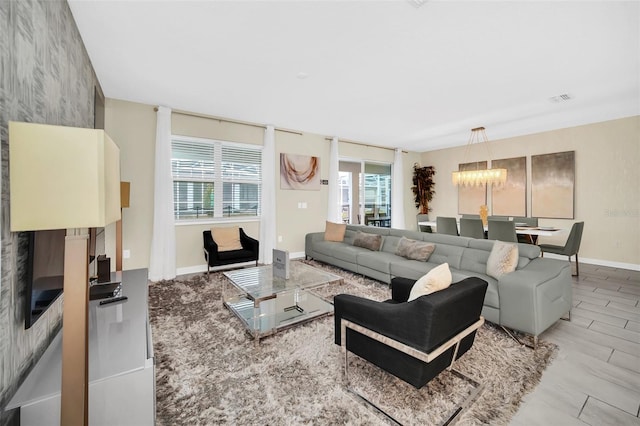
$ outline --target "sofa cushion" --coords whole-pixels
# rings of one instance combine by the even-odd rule
[[[492,277],[499,279],[503,275],[515,271],[516,267],[518,264],[518,244],[508,243],[496,240],[487,261],[486,274]]]
[[[357,261],[358,265],[374,270],[388,274],[390,274],[390,264],[394,262],[398,258],[395,254],[384,252],[374,252],[366,250],[362,250],[359,254],[358,252]]]
[[[416,299],[421,296],[430,294],[434,292],[442,290],[450,286],[452,281],[452,277],[451,272],[447,263],[444,263],[433,269],[416,281],[411,290],[409,297],[407,301],[409,302]]]
[[[354,239],[353,244],[354,246],[366,248],[373,251],[379,251],[382,245],[382,235],[370,234],[362,232],[359,232]]]
[[[347,262],[356,263],[358,253],[367,250],[362,248],[352,246],[339,242],[319,241],[314,244],[314,251],[325,256],[337,258]]]
[[[228,227],[217,227],[211,228],[212,237],[218,247],[218,252],[232,251],[237,250],[242,250],[243,248],[240,239],[239,226],[230,226]]]
[[[432,269],[438,266],[438,264],[430,262],[425,262],[407,259],[396,255],[395,258],[390,265],[390,274],[394,277],[402,277],[417,280]]]
[[[346,224],[342,224],[334,223],[326,220],[325,233],[324,237],[325,241],[343,242],[346,230]]]
[[[395,254],[409,259],[417,260],[426,262],[435,249],[435,244],[410,239],[402,237],[398,243]]]

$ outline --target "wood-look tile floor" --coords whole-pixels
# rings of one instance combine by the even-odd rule
[[[544,372],[541,382],[532,393],[526,396],[523,404],[510,424],[519,426],[542,425],[640,425],[640,272],[585,264],[580,263],[580,277],[573,277],[573,307],[570,321],[559,321],[542,334],[540,338],[557,344],[560,348],[557,357]]]

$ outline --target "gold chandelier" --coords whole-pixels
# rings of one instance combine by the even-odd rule
[[[452,181],[454,185],[469,186],[477,186],[489,184],[505,184],[507,177],[507,170],[503,168],[492,169],[492,168],[477,170],[456,171],[452,172]],[[489,154],[489,160],[491,157],[489,147],[489,142],[484,127],[472,128],[468,143],[465,150],[465,160],[472,144],[476,142],[484,142]]]

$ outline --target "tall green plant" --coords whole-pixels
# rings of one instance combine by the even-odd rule
[[[412,190],[414,194],[415,201],[415,205],[419,210],[420,214],[427,214],[431,209],[429,205],[435,193],[434,188],[435,183],[433,178],[436,173],[435,168],[431,166],[420,167],[419,163],[415,163],[414,166],[413,185]]]

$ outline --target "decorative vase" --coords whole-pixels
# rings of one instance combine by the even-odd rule
[[[487,226],[488,224],[488,207],[485,205],[481,205],[480,207],[479,214],[483,224],[483,226]]]

